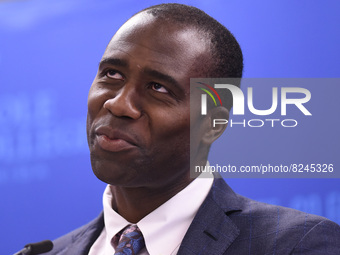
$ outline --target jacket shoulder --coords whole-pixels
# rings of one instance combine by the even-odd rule
[[[243,206],[243,210],[231,214],[230,217],[240,230],[240,234],[235,243],[243,244],[247,243],[249,249],[252,251],[251,254],[265,254],[269,253],[278,254],[340,254],[340,227],[335,223],[323,217],[306,213],[293,209],[280,206],[272,205],[256,201],[237,195]]]
[[[340,254],[340,226],[337,224],[323,217],[306,213],[290,208],[268,204],[256,201],[237,194],[227,185],[223,179],[215,179],[209,198],[209,205],[216,204],[230,221],[238,231],[238,235],[227,249],[225,254],[316,254]],[[219,229],[227,235],[229,233],[229,229]],[[205,206],[205,213],[209,213],[209,206]]]
[[[97,218],[86,224],[72,231],[65,235],[60,237],[53,241],[53,250],[45,255],[66,255],[87,254],[90,248],[95,241],[98,237],[104,227],[103,216],[102,212]]]

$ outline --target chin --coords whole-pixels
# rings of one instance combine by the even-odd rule
[[[97,178],[105,183],[112,185],[119,186],[124,186],[128,185],[129,186],[136,181],[137,177],[137,173],[133,170],[125,167],[118,166],[115,162],[104,160],[103,159],[99,160],[91,159],[91,163],[93,172]]]

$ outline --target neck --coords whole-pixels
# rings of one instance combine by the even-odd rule
[[[157,188],[141,187],[136,188],[130,187],[115,186],[111,185],[110,187],[113,195],[112,202],[112,208],[117,211],[120,215],[128,221],[132,223],[136,223],[167,201],[191,183],[195,179],[191,179],[171,186]]]

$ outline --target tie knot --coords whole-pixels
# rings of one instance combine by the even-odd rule
[[[142,234],[140,230],[137,225],[133,224],[135,225],[129,225],[114,237],[115,255],[128,255],[126,254],[136,255],[145,245],[144,239]]]

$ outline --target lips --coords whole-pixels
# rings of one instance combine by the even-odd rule
[[[129,135],[123,132],[116,130],[109,126],[99,126],[99,127],[95,129],[95,140],[101,148],[101,149],[112,152],[118,152],[123,151],[130,150],[137,147],[135,140]]]

